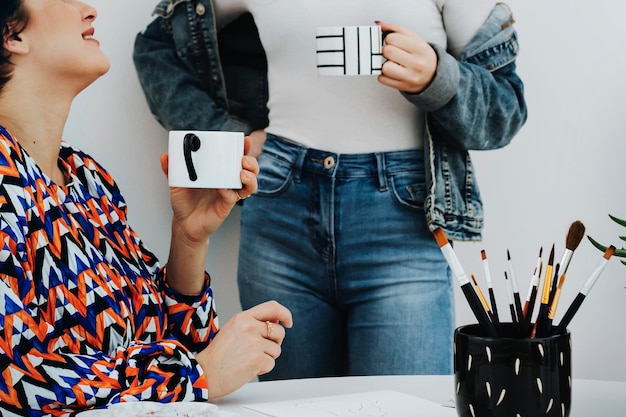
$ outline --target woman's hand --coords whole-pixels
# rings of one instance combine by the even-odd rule
[[[173,212],[173,226],[180,228],[181,234],[191,242],[204,242],[223,222],[239,199],[247,197],[257,191],[257,175],[259,171],[257,160],[248,154],[251,147],[251,137],[246,137],[244,143],[244,155],[242,162],[241,180],[243,185],[242,190],[222,189],[207,189],[174,187],[170,187],[170,196]],[[163,171],[167,176],[168,168],[168,154],[161,154],[161,166]]]
[[[238,190],[228,189],[210,189],[170,187],[170,196],[173,212],[171,241],[167,269],[167,282],[170,287],[181,294],[198,294],[203,291],[206,284],[204,270],[210,235],[217,230],[229,214],[237,201],[254,193],[257,189],[257,175],[259,171],[258,162],[255,158],[248,155],[251,145],[251,137],[246,137],[244,143],[244,153],[241,173],[242,189]],[[168,170],[168,154],[164,153],[160,158],[163,171],[167,176]]]
[[[381,22],[377,22],[384,33],[389,32],[385,38],[385,44],[382,50],[383,57],[388,60],[382,65],[382,74],[378,76],[379,83],[409,93],[420,93],[431,83],[435,76],[438,60],[436,53],[433,48],[418,35],[399,26]]]
[[[196,359],[203,369],[207,380],[209,395],[210,399],[221,397],[234,391],[258,375],[264,374],[272,370],[275,365],[275,361],[281,353],[281,345],[285,335],[285,328],[292,327],[292,317],[289,310],[275,301],[269,301],[237,314],[222,327],[206,349],[196,354]]]

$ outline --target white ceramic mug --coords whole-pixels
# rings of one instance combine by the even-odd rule
[[[244,132],[179,130],[169,131],[169,185],[173,187],[202,188],[218,188],[241,189],[242,185],[240,177],[244,147]]]
[[[321,27],[317,28],[316,42],[317,46],[317,67],[319,75],[373,75],[380,74],[384,60],[382,53],[383,39],[381,27],[376,26],[343,26]]]

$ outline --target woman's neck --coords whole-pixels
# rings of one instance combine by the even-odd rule
[[[52,102],[39,95],[32,95],[24,94],[18,95],[12,94],[9,89],[0,96],[0,122],[13,136],[35,161],[42,171],[54,181],[63,184],[65,178],[58,165],[58,156],[64,127],[69,111],[69,106],[63,106],[61,101]]]

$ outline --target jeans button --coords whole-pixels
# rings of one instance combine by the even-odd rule
[[[202,16],[205,14],[206,10],[204,5],[199,3],[196,8],[196,11],[197,15]]]
[[[331,156],[329,156],[324,159],[324,167],[327,169],[329,169],[333,167],[335,163],[335,161],[333,157]]]

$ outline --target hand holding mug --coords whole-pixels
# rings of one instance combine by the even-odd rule
[[[167,175],[170,186],[170,196],[173,212],[173,226],[181,229],[181,235],[187,237],[191,243],[204,241],[222,224],[238,200],[248,197],[258,189],[257,176],[259,168],[256,158],[248,155],[251,147],[251,138],[241,136],[241,152],[239,152],[238,135],[217,143],[214,135],[205,135],[208,132],[180,131],[180,133],[170,137],[170,152],[161,155],[161,164],[163,172]],[[216,155],[209,155],[215,149],[220,161],[213,166],[209,167]],[[216,172],[216,178],[209,178],[210,172]],[[223,167],[222,171],[215,171],[216,167]],[[222,138],[229,137],[223,134]]]
[[[386,61],[382,67],[382,73],[378,78],[382,84],[408,93],[420,93],[431,83],[435,76],[438,62],[437,54],[434,50],[426,41],[416,34],[396,25],[378,22],[381,29],[386,34],[382,54]]]

